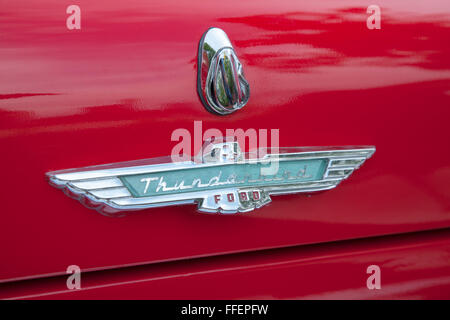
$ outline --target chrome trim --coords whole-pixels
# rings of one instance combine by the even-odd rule
[[[146,208],[197,203],[199,211],[226,213],[247,212],[260,207],[270,202],[270,195],[275,195],[312,192],[327,190],[334,188],[343,180],[347,178],[369,158],[373,155],[376,147],[311,147],[283,148],[275,149],[276,153],[268,149],[258,151],[266,156],[258,158],[251,158],[249,153],[245,154],[241,152],[238,145],[226,143],[219,143],[210,148],[210,153],[201,152],[194,160],[200,157],[203,161],[168,162],[160,164],[161,159],[151,159],[51,172],[46,174],[51,185],[61,189],[69,196],[79,200],[87,206],[105,214],[115,214],[120,211],[140,210]],[[120,177],[141,174],[167,172],[178,170],[207,168],[217,166],[231,166],[244,163],[256,163],[266,161],[278,161],[282,162],[298,160],[314,160],[323,159],[327,160],[323,176],[318,180],[279,185],[270,184],[251,187],[226,187],[210,190],[198,190],[187,192],[138,197],[134,197],[123,183]],[[236,204],[232,205],[225,203],[213,203],[212,199],[218,195],[224,197],[231,194],[238,200]],[[241,201],[240,194],[254,191],[259,195],[258,199]],[[230,147],[234,151],[229,153]]]
[[[248,102],[250,95],[250,89],[249,84],[245,78],[242,65],[238,58],[228,37],[224,31],[218,28],[210,28],[205,33],[200,40],[198,52],[198,71],[197,88],[199,96],[206,109],[213,113],[224,115],[229,114],[243,107]]]

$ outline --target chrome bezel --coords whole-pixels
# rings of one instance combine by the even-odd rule
[[[239,60],[231,43],[225,32],[221,29],[213,27],[207,30],[203,35],[200,41],[198,50],[197,77],[197,91],[201,101],[207,110],[215,114],[226,115],[234,112],[240,109],[246,105],[250,96],[250,88],[248,83],[244,76],[242,65]],[[236,63],[235,68],[239,79],[236,86],[236,90],[240,92],[243,90],[246,94],[242,94],[242,99],[238,99],[238,101],[228,106],[221,105],[217,100],[211,85],[214,81],[217,74],[214,67],[221,54],[226,52]],[[203,67],[205,68],[207,75],[205,79],[202,78]],[[204,46],[208,45],[213,51],[208,53]]]

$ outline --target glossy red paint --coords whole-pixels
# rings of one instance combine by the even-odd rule
[[[384,237],[377,239],[354,240],[289,248],[266,250],[257,252],[196,259],[81,274],[81,290],[68,290],[66,286],[67,276],[0,284],[0,298],[17,299],[448,299],[450,295],[450,230],[443,230],[405,235]],[[377,265],[380,269],[381,289],[367,289],[367,280],[372,272],[367,273],[368,266]]]
[[[284,246],[300,245],[450,227],[450,158],[448,121],[450,114],[450,86],[449,1],[377,1],[382,9],[382,30],[366,29],[366,9],[372,1],[265,1],[263,6],[260,1],[76,1],[82,10],[82,30],[68,31],[65,24],[67,3],[59,0],[44,0],[34,3],[21,0],[2,4],[0,46],[1,93],[0,98],[0,139],[2,168],[0,242],[0,281],[65,273],[68,265],[77,264],[85,271]],[[296,195],[274,197],[272,204],[252,213],[232,216],[213,216],[196,213],[194,206],[151,209],[118,218],[107,218],[87,209],[48,185],[44,175],[48,171],[168,155],[175,143],[170,141],[172,131],[178,128],[193,129],[193,120],[202,120],[204,128],[280,129],[280,145],[285,146],[347,145],[376,145],[377,153],[335,190],[311,196]],[[196,63],[198,40],[209,26],[221,27],[227,32],[242,63],[251,88],[251,97],[247,107],[229,116],[221,117],[207,113],[196,94]]]

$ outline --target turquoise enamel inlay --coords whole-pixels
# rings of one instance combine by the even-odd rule
[[[170,171],[125,176],[119,177],[134,197],[143,197],[199,191],[203,191],[227,188],[235,188],[267,186],[291,184],[322,179],[328,160],[320,159],[314,160],[298,160],[282,161],[278,162],[278,171],[274,174],[261,176],[261,169],[271,164],[253,163],[233,164],[204,167],[200,166],[186,169],[181,169]]]

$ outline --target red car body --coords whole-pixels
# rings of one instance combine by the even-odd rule
[[[18,0],[0,4],[0,145],[1,149],[0,298],[141,298],[162,299],[357,298],[450,298],[450,131],[447,124],[450,117],[450,10],[449,1],[376,1],[381,9],[381,29],[367,29],[369,1],[285,1],[214,1],[78,0],[73,3],[56,0],[28,1]],[[279,129],[281,147],[308,146],[373,145],[378,149],[372,158],[336,189],[309,196],[297,195],[275,196],[272,203],[254,212],[227,216],[198,214],[194,205],[148,209],[115,218],[101,216],[49,186],[44,173],[55,170],[169,155],[174,144],[170,134],[179,127],[193,131],[194,120],[202,121],[203,129]],[[213,25],[226,31],[242,63],[251,88],[250,102],[242,109],[226,117],[207,113],[197,94],[197,49],[202,34]],[[69,290],[66,285],[68,265],[79,265],[82,271],[82,290]],[[66,29],[66,7],[76,3],[81,9],[81,30]],[[375,264],[381,267],[382,290],[370,290],[366,287],[367,267]]]

